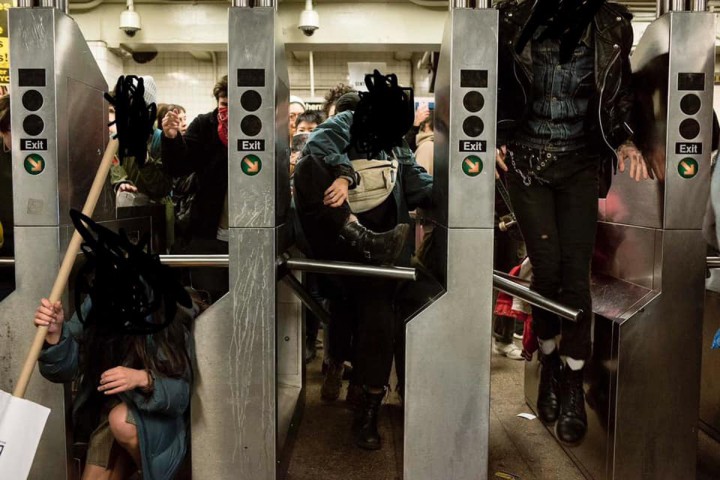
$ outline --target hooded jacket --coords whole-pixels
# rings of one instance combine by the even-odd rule
[[[632,76],[629,57],[633,42],[632,16],[625,6],[606,2],[599,9],[590,24],[595,53],[594,75],[595,81],[595,92],[589,104],[585,125],[589,146],[601,154],[603,161],[601,165],[601,193],[606,193],[612,173],[617,164],[616,149],[632,137],[634,130],[632,115],[634,99],[631,82]],[[533,81],[531,46],[530,41],[519,55],[515,50],[515,45],[538,0],[502,0],[497,6],[500,14],[498,74],[498,145],[507,144],[514,136],[528,112],[530,104],[530,94]]]

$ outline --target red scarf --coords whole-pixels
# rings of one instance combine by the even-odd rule
[[[218,135],[223,144],[226,146],[228,145],[228,107],[219,107],[217,116],[218,120]]]

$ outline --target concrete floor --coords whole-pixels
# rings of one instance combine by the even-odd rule
[[[322,383],[321,363],[319,359],[308,365],[306,406],[288,470],[287,480],[402,480],[402,435],[403,415],[400,397],[395,393],[389,394],[381,410],[380,429],[384,444],[381,450],[374,452],[363,451],[354,446],[350,430],[353,414],[344,401],[345,387],[338,402],[325,404],[320,401],[320,387]],[[491,410],[489,443],[490,447],[488,478],[495,480],[584,480],[582,474],[551,436],[538,419],[528,420],[516,416],[520,413],[531,413],[523,398],[523,363],[493,354],[491,364]],[[698,480],[720,480],[720,445],[701,433],[699,443]]]

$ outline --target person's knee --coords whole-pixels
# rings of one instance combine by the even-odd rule
[[[122,403],[112,409],[108,416],[109,425],[112,433],[116,441],[123,447],[136,445],[138,440],[137,435],[137,428],[133,425],[127,422],[128,409],[126,404]]]

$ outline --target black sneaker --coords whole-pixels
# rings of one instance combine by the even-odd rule
[[[583,369],[575,371],[565,366],[560,384],[560,414],[556,426],[556,434],[558,439],[564,443],[573,445],[578,443],[583,440],[587,430],[587,419],[586,415],[583,382]]]
[[[557,419],[560,411],[559,388],[559,381],[562,370],[562,362],[556,348],[550,355],[539,354],[541,366],[539,387],[537,403],[538,416],[543,423],[548,424],[553,424]]]

